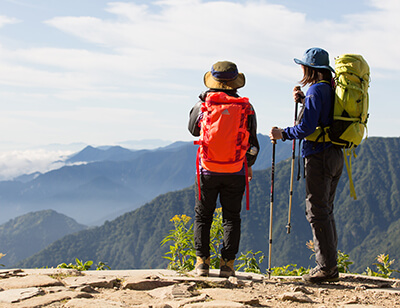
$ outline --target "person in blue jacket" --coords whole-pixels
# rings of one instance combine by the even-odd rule
[[[295,101],[304,104],[303,114],[297,125],[285,129],[273,127],[269,134],[271,140],[283,139],[281,140],[305,139],[303,142],[302,155],[305,159],[306,187],[306,217],[312,229],[317,266],[301,278],[306,281],[313,283],[337,281],[339,277],[337,265],[337,235],[333,211],[336,188],[342,172],[344,160],[341,148],[325,140],[324,135],[316,139],[310,136],[317,128],[329,126],[332,122],[334,95],[332,75],[333,69],[329,64],[329,53],[321,48],[310,48],[304,54],[302,60],[294,59],[295,63],[301,65],[303,72],[303,77],[299,84],[303,86],[309,86],[305,96],[301,90],[295,88],[293,95]]]

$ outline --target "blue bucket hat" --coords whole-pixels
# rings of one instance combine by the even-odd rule
[[[335,72],[333,68],[329,65],[329,56],[328,52],[320,48],[311,48],[307,50],[306,51],[303,56],[303,59],[301,60],[294,58],[294,62],[298,64],[307,66],[313,68],[324,69],[328,69],[333,72]]]

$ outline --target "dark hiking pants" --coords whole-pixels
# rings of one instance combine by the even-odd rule
[[[306,175],[306,216],[311,226],[313,237],[317,264],[321,269],[326,270],[331,269],[337,265],[337,236],[335,222],[333,212],[336,188],[342,172],[344,160],[343,153],[340,147],[332,146],[319,153],[307,156],[305,165]]]
[[[223,241],[223,245],[221,251],[222,258],[230,260],[234,260],[238,252],[240,239],[241,225],[241,220],[240,216],[243,194],[245,190],[245,176],[241,175],[223,175],[219,176],[211,175],[200,175],[201,195],[201,201],[198,197],[198,192],[196,189],[195,219],[194,222],[194,239],[196,255],[200,257],[206,257],[210,256],[210,231],[217,200],[219,195],[219,197],[222,208],[223,228],[224,232]]]

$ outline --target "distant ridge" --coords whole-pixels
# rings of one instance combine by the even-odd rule
[[[125,161],[130,160],[138,156],[141,152],[129,150],[124,148],[120,146],[112,146],[105,149],[97,148],[90,146],[84,147],[84,149],[68,158],[65,163],[87,162],[86,163],[102,161]]]

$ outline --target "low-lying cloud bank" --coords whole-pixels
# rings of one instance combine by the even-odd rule
[[[41,149],[34,150],[21,150],[9,151],[0,153],[0,181],[12,180],[21,175],[30,174],[37,172],[43,173],[52,170],[57,169],[65,165],[65,159],[74,152],[70,151],[62,151],[60,150],[52,151]]]

